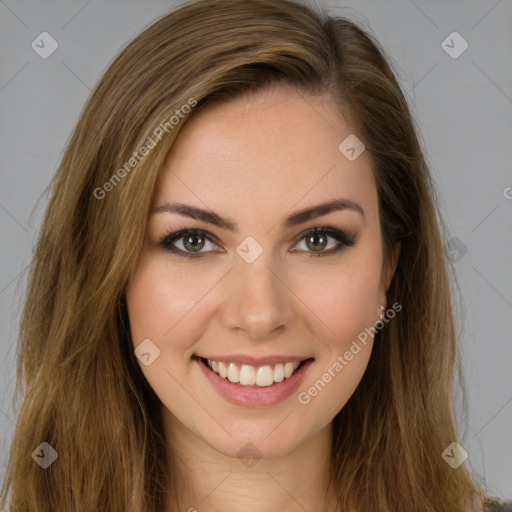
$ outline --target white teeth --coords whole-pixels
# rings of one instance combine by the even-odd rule
[[[273,384],[273,371],[270,366],[266,365],[258,368],[256,378],[256,384],[259,386],[269,386]]]
[[[242,365],[239,376],[239,381],[241,385],[254,385],[256,381],[256,372],[254,367],[247,365]]]
[[[222,362],[218,362],[218,372],[219,374],[222,378],[226,378],[228,373],[226,365]]]
[[[244,386],[254,386],[265,387],[270,386],[275,382],[282,382],[285,378],[289,378],[300,365],[299,361],[282,363],[278,363],[273,366],[269,365],[265,365],[258,367],[244,364],[240,366],[234,363],[226,363],[207,359],[207,366],[213,371],[218,374],[223,378],[227,378],[230,382],[237,383]]]
[[[283,381],[284,377],[284,368],[282,363],[275,364],[274,373],[273,379],[275,382],[279,382]]]
[[[294,368],[293,367],[293,363],[291,362],[286,362],[284,366],[284,377],[287,378],[291,376],[293,372]]]
[[[227,374],[228,380],[234,383],[240,382],[239,381],[239,370],[237,365],[233,363],[230,363],[228,368],[228,372]]]

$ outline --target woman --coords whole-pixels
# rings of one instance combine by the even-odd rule
[[[249,511],[404,511],[459,512],[482,510],[484,494],[464,463],[467,455],[455,432],[453,382],[459,367],[447,270],[434,189],[403,94],[376,41],[349,20],[322,15],[289,0],[213,0],[189,3],[154,23],[125,48],[109,68],[89,99],[57,172],[34,259],[20,334],[18,390],[24,394],[4,485],[12,510]]]

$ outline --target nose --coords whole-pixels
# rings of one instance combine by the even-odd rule
[[[266,256],[264,252],[257,260],[251,263],[247,263],[241,259],[235,263],[235,268],[231,271],[223,296],[223,304],[221,310],[221,320],[224,327],[232,331],[238,331],[255,340],[263,340],[282,335],[283,330],[290,325],[293,315],[292,293],[286,285],[286,280],[282,272],[278,271],[272,263],[271,258]]]

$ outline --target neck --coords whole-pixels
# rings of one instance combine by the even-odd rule
[[[255,459],[251,462],[223,454],[199,438],[165,410],[164,422],[169,450],[170,467],[172,472],[172,482],[164,508],[164,512],[219,512],[228,510],[234,512],[297,512],[306,510],[310,512],[335,512],[335,501],[329,481],[332,434],[332,423],[285,455],[270,459]]]

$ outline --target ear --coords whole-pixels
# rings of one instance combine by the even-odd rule
[[[399,259],[401,248],[401,241],[396,242],[392,250],[390,261],[386,268],[383,268],[381,286],[382,284],[382,304],[385,305],[386,303],[386,296],[397,267]]]

